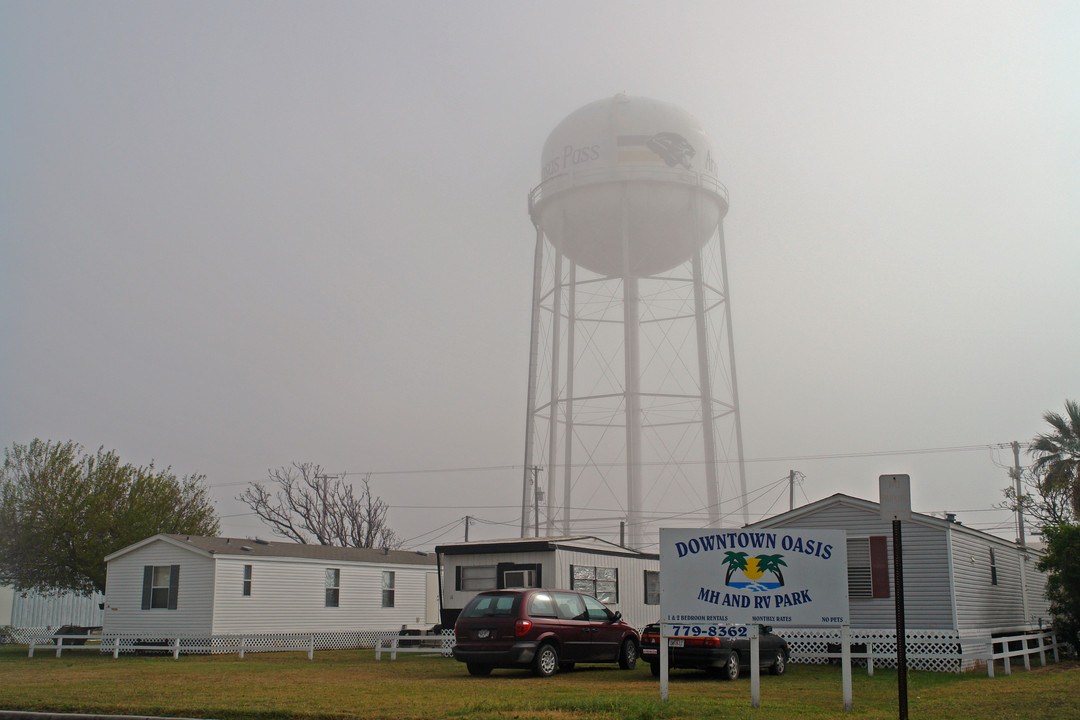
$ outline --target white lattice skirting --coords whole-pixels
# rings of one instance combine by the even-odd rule
[[[906,635],[907,666],[912,669],[941,672],[962,672],[984,664],[993,677],[993,662],[1003,660],[1008,674],[1011,658],[1021,658],[1025,666],[1030,666],[1031,658],[1037,658],[1044,666],[1049,652],[1057,660],[1059,647],[1052,631],[1022,632],[1004,637],[961,637],[956,630],[907,630]],[[776,631],[788,641],[791,651],[790,662],[813,664],[838,662],[842,656],[840,629],[811,629],[783,628]],[[866,667],[871,674],[874,667],[897,667],[897,646],[895,630],[852,629],[849,634],[853,664]]]

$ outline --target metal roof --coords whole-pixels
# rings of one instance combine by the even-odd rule
[[[271,558],[296,558],[343,562],[360,562],[390,564],[437,565],[435,554],[407,551],[340,547],[265,540],[169,534],[158,534],[110,555],[106,560],[133,550],[158,539],[205,554]]]

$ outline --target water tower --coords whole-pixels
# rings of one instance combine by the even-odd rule
[[[529,195],[529,211],[536,230],[527,420],[521,534],[609,534],[623,522],[625,544],[641,549],[659,524],[717,524],[734,513],[747,523],[746,491],[722,221],[728,209],[727,189],[719,182],[715,150],[699,122],[677,107],[645,98],[619,95],[583,106],[560,122],[543,147],[541,182]]]

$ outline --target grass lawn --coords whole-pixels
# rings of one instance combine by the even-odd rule
[[[762,708],[751,710],[749,678],[731,684],[691,671],[673,671],[668,703],[660,703],[658,684],[643,662],[633,672],[589,664],[545,680],[523,671],[497,670],[488,678],[473,678],[454,660],[412,655],[376,662],[372,650],[316,652],[314,662],[301,653],[249,654],[242,661],[235,656],[125,657],[115,660],[88,650],[66,653],[59,659],[44,649],[29,659],[23,646],[0,648],[0,709],[225,718],[425,718],[532,719],[593,718],[607,720],[658,718],[753,718],[757,720],[804,718],[897,718],[896,671],[877,670],[873,678],[856,668],[853,675],[854,713],[843,713],[839,666],[790,665],[785,677],[762,676]],[[1080,662],[1066,662],[1004,676],[1002,668],[992,681],[983,673],[954,674],[909,672],[909,716],[914,720],[969,718],[1038,720],[1080,717]]]

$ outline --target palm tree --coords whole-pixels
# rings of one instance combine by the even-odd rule
[[[736,569],[745,571],[747,564],[747,553],[741,552],[727,551],[722,564],[728,565],[725,580],[725,585],[729,583],[732,575]]]
[[[758,568],[762,571],[768,571],[774,573],[781,587],[785,584],[782,573],[780,569],[781,566],[787,566],[781,555],[778,554],[774,555],[762,555],[758,556]]]
[[[1041,471],[1045,472],[1043,481],[1048,489],[1068,489],[1071,493],[1071,500],[1074,512],[1080,513],[1080,402],[1066,400],[1065,405],[1066,412],[1065,416],[1049,411],[1043,415],[1045,421],[1053,427],[1053,432],[1040,434],[1033,441],[1028,451],[1037,458],[1032,469],[1037,473]]]

